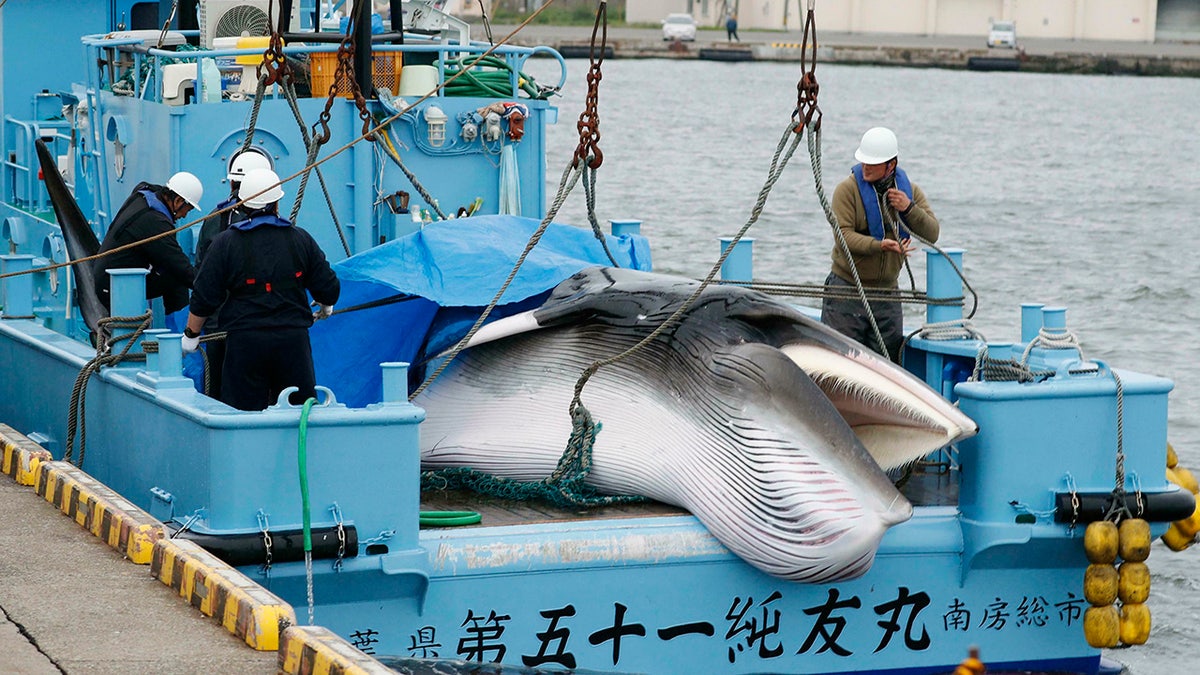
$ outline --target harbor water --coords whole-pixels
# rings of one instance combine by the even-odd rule
[[[870,126],[890,126],[899,136],[901,165],[926,193],[943,227],[939,246],[965,248],[964,271],[979,297],[973,325],[994,343],[1017,340],[1021,302],[1062,306],[1087,358],[1172,379],[1169,436],[1184,466],[1200,470],[1200,367],[1195,333],[1200,329],[1200,258],[1193,245],[1200,219],[1200,79],[1117,77],[819,65],[822,185],[828,196],[849,171],[859,136]],[[719,257],[719,237],[733,234],[747,222],[795,106],[798,64],[647,60],[606,60],[599,89],[601,167],[597,173],[596,215],[600,220],[640,218],[653,247],[656,270],[701,278]],[[801,144],[747,236],[753,237],[756,280],[821,283],[828,272],[832,235],[820,205],[806,143]],[[1200,650],[1200,547],[1176,554],[1157,542],[1151,554],[1153,631],[1148,645],[1108,653],[1140,675],[1193,673]],[[559,123],[548,130],[547,203],[552,202],[562,174],[580,139],[575,125],[584,104],[586,60],[573,60],[568,84],[558,99]],[[587,225],[586,200],[579,184],[555,220]],[[526,69],[541,82],[557,82],[557,63],[537,59]],[[924,254],[910,258],[919,287],[923,286]],[[908,328],[920,326],[923,309],[906,307]]]

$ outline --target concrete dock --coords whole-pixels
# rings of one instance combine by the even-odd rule
[[[28,487],[0,474],[0,618],[0,674],[51,675],[62,673],[96,673],[149,674],[276,673],[278,654],[274,651],[257,651],[196,610],[170,588],[151,576],[149,566],[130,562]]]

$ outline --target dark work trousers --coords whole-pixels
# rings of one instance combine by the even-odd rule
[[[228,332],[221,388],[221,400],[234,408],[247,411],[262,410],[275,403],[280,392],[287,387],[296,386],[300,390],[288,398],[293,405],[301,405],[307,398],[315,396],[315,379],[308,328],[265,328]]]
[[[223,369],[226,350],[225,340],[205,341],[205,348],[208,360],[209,388],[208,396],[221,401],[221,389],[223,378]]]
[[[886,356],[896,363],[900,363],[900,351],[903,341],[903,315],[901,303],[896,301],[874,300],[869,301],[871,310],[889,353],[881,351],[862,303],[860,299],[835,299],[825,298],[822,303],[821,320],[824,324],[851,338],[860,342],[872,350]],[[854,288],[853,284],[842,279],[831,272],[824,283],[828,286]]]

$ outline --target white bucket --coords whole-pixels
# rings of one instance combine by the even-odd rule
[[[399,89],[399,96],[406,97],[421,97],[434,91],[437,87],[438,67],[433,65],[407,65],[402,67]]]

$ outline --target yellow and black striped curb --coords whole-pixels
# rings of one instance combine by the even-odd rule
[[[0,447],[2,447],[2,462],[0,466],[5,474],[9,475],[20,485],[31,485],[35,483],[37,469],[41,463],[52,461],[52,457],[50,453],[35,442],[5,424],[0,424]]]
[[[151,574],[178,592],[188,602],[256,650],[271,651],[279,649],[281,632],[296,622],[294,610],[290,605],[193,542],[179,539],[160,539],[154,545]]]
[[[796,42],[773,42],[769,45],[774,48],[785,49],[801,49],[805,47],[804,43]],[[816,47],[815,43],[808,46],[814,50]]]
[[[164,537],[164,526],[157,520],[75,466],[61,461],[42,462],[37,469],[36,492],[82,526],[128,557],[133,563],[146,564],[151,561],[154,542]]]
[[[279,672],[289,675],[393,675],[394,671],[353,646],[340,636],[321,626],[290,626],[284,633],[278,664]]]

